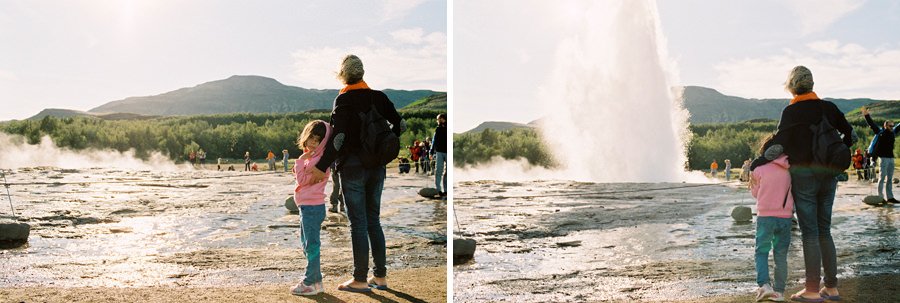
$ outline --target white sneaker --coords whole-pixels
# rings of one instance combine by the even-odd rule
[[[785,300],[784,293],[774,292],[772,296],[769,297],[770,302],[771,301],[778,302],[784,302]]]
[[[324,292],[324,288],[322,282],[317,282],[312,285],[306,285],[302,281],[296,285],[290,290],[293,295],[304,296],[310,296],[318,294]]]
[[[766,284],[761,287],[758,288],[756,292],[756,302],[761,302],[766,300],[775,295],[776,293],[769,284]]]

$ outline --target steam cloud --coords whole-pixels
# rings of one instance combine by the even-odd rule
[[[44,166],[75,169],[101,167],[108,168],[118,168],[136,170],[174,171],[184,169],[160,153],[156,152],[152,153],[148,160],[142,160],[136,157],[133,150],[122,152],[111,150],[87,150],[77,151],[66,148],[57,147],[49,136],[44,136],[39,144],[35,145],[28,144],[23,136],[0,133],[0,168],[9,169],[14,168]]]

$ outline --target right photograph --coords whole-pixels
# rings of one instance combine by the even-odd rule
[[[895,134],[900,126],[900,52],[900,3],[849,0],[809,1],[476,1],[453,1],[452,73],[453,85],[452,147],[453,167],[453,302],[900,302],[900,204],[892,191],[900,182],[893,157],[900,154]]]

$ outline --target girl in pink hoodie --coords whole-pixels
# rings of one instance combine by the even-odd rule
[[[316,165],[321,157],[332,129],[329,124],[321,120],[315,120],[310,122],[305,126],[298,139],[298,145],[304,152],[296,161],[293,171],[298,184],[294,191],[294,200],[300,210],[301,218],[301,240],[307,260],[305,279],[292,288],[291,292],[295,295],[314,295],[324,291],[322,280],[320,261],[320,229],[325,217],[326,210],[325,201],[325,189],[329,173],[326,169],[325,178],[320,182],[304,186],[310,177],[308,168]]]
[[[755,262],[757,274],[757,301],[769,300],[776,301],[784,301],[785,284],[787,276],[787,255],[790,244],[791,236],[793,206],[794,202],[791,192],[791,180],[787,155],[783,154],[780,145],[769,146],[771,139],[764,144],[763,155],[759,161],[771,161],[755,168],[751,173],[750,189],[752,194],[757,200],[757,220]],[[775,262],[774,287],[770,282],[768,270],[768,256],[774,245],[773,257]]]

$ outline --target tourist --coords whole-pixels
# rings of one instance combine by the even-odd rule
[[[325,197],[325,188],[327,181],[327,177],[315,183],[308,182],[312,172],[308,169],[319,162],[332,131],[329,124],[320,120],[315,120],[308,123],[301,132],[298,141],[298,146],[303,150],[303,154],[297,159],[293,169],[297,185],[294,191],[294,200],[299,209],[301,218],[301,226],[300,230],[301,240],[307,263],[305,270],[304,279],[291,289],[292,294],[305,296],[314,295],[324,292],[321,269],[320,233],[322,224],[326,216]],[[330,169],[325,169],[327,174]]]
[[[800,226],[805,267],[805,287],[791,297],[794,301],[809,302],[819,302],[823,299],[835,301],[840,300],[838,289],[836,248],[831,234],[831,218],[837,186],[836,171],[813,161],[813,140],[817,137],[809,126],[818,124],[823,118],[843,135],[843,143],[848,147],[853,145],[853,130],[844,115],[834,103],[820,99],[813,90],[814,81],[810,70],[803,66],[796,66],[790,73],[785,85],[786,90],[794,97],[783,111],[774,142],[783,146],[790,162],[791,192],[794,199],[797,217]],[[824,268],[824,288],[819,288]]]
[[[900,125],[895,126],[893,121],[887,120],[883,122],[883,128],[878,126],[871,118],[869,110],[864,106],[861,111],[867,123],[875,134],[870,148],[873,152],[875,157],[881,158],[880,173],[878,184],[878,193],[886,202],[893,203],[900,203],[900,202],[894,198],[892,190],[893,181],[893,174],[895,166],[894,157],[894,145],[896,132],[900,131]]]
[[[364,165],[358,154],[361,149],[360,133],[362,125],[359,114],[374,108],[394,127],[392,129],[397,136],[406,128],[405,123],[397,112],[393,104],[382,91],[370,90],[363,78],[363,66],[359,58],[353,55],[349,55],[344,58],[338,76],[346,86],[340,92],[334,102],[331,119],[334,128],[321,160],[313,169],[313,177],[310,182],[315,183],[324,179],[324,171],[337,159],[340,179],[351,227],[351,239],[353,255],[353,278],[340,285],[338,290],[354,292],[371,292],[371,287],[378,289],[387,289],[386,249],[384,233],[380,223],[380,206],[385,177],[385,166],[368,167]],[[369,246],[374,263],[374,277],[367,279],[369,268]],[[340,137],[344,140],[333,140]]]
[[[441,194],[441,196],[446,196],[447,188],[446,171],[444,167],[447,157],[447,122],[446,115],[442,113],[437,116],[437,125],[432,141],[432,153],[435,154],[435,187]]]

